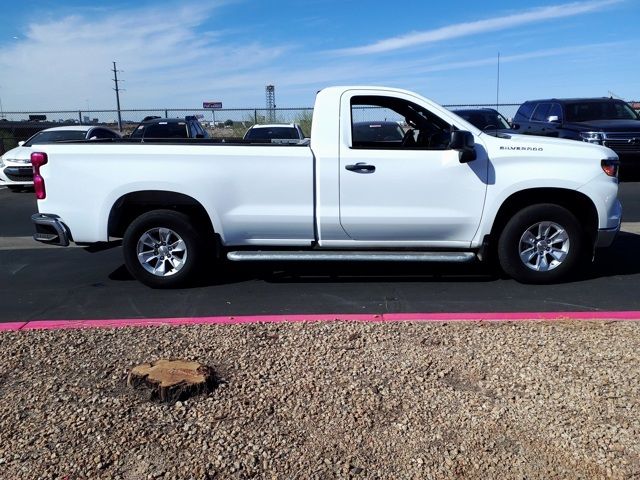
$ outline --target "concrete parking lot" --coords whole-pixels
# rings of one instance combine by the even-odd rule
[[[622,185],[626,230],[578,281],[548,286],[523,285],[496,277],[481,266],[367,265],[311,265],[301,264],[224,266],[194,288],[169,291],[152,290],[131,279],[123,266],[119,248],[91,254],[83,248],[44,247],[31,241],[29,217],[36,207],[32,192],[0,192],[0,322],[69,319],[69,326],[90,319],[139,319],[151,317],[180,317],[291,314],[336,313],[367,314],[374,322],[338,321],[80,329],[1,331],[0,337],[0,478],[170,478],[474,478],[635,478],[640,476],[640,393],[638,389],[640,321],[579,321],[562,319],[562,312],[639,311],[640,184]],[[126,387],[126,373],[136,364],[161,358],[188,358],[214,367],[221,382],[212,393],[173,404],[158,404]],[[379,315],[407,312],[559,312],[553,321],[392,322]]]
[[[94,253],[81,248],[47,248],[29,239],[32,229],[29,218],[36,208],[32,192],[15,193],[0,189],[0,282],[2,286],[0,320],[116,318],[313,313],[459,312],[640,310],[636,292],[640,274],[640,183],[621,184],[621,196],[625,210],[625,232],[621,233],[613,247],[599,252],[595,262],[578,281],[554,285],[522,285],[511,280],[498,278],[482,266],[426,266],[422,264],[336,264],[224,265],[212,271],[200,284],[192,288],[169,291],[153,291],[133,280],[124,268],[120,248]]]

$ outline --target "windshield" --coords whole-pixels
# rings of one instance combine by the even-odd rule
[[[630,106],[621,101],[617,101],[605,100],[607,101],[593,102],[569,103],[565,105],[566,114],[565,119],[569,122],[584,122],[598,120],[637,120],[638,116]]]
[[[476,127],[482,130],[507,129],[511,128],[508,122],[499,112],[490,110],[476,110],[472,111],[455,111],[455,113]]]
[[[25,142],[24,146],[28,147],[37,144],[42,144],[73,140],[85,140],[87,131],[67,130],[60,130],[58,131],[43,131],[39,132]]]
[[[245,137],[246,140],[264,139],[268,140],[273,139],[300,139],[297,129],[293,127],[278,127],[266,128],[251,128],[247,133]]]

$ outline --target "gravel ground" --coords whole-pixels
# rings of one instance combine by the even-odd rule
[[[640,478],[640,322],[557,322],[507,323],[320,323],[229,325],[7,332],[0,334],[0,479],[150,478],[202,479],[221,478],[528,478]],[[126,374],[133,365],[161,358],[186,358],[213,366],[225,381],[211,394],[170,405],[151,403],[143,394],[126,387]]]

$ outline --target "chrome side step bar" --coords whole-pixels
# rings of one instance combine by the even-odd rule
[[[385,252],[355,251],[232,251],[227,253],[227,258],[232,261],[360,261],[421,262],[429,262],[464,263],[472,261],[476,258],[476,254],[472,252]]]

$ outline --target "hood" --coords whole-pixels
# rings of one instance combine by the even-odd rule
[[[543,152],[566,155],[570,152],[573,155],[593,156],[603,159],[617,156],[615,152],[603,146],[575,140],[543,136],[525,135],[511,135],[507,138],[503,137],[492,137],[496,142],[498,148],[505,153],[510,152]]]
[[[565,123],[563,127],[577,130],[578,131],[591,131],[614,132],[636,132],[640,133],[640,120],[591,120],[593,121],[583,122]]]
[[[505,135],[510,136],[519,134],[517,130],[504,128],[505,129],[486,129],[482,132],[493,136],[504,137]]]
[[[17,147],[8,151],[2,155],[3,161],[20,160],[30,160],[30,156],[32,152],[32,147]]]

